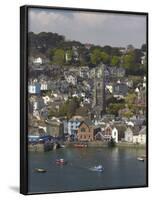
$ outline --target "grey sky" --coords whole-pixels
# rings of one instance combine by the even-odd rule
[[[29,31],[32,31],[36,33],[43,32],[52,32],[60,34],[65,36],[67,40],[76,40],[84,43],[88,43],[97,44],[102,46],[107,45],[118,47],[125,47],[129,44],[133,44],[135,47],[140,48],[142,44],[146,42],[146,17],[142,15],[117,14],[105,13],[79,12],[81,11],[67,11],[43,9],[31,8],[29,11]]]

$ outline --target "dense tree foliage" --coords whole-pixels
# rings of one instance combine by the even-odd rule
[[[49,62],[61,65],[69,65],[71,64],[80,66],[81,65],[88,65],[91,67],[93,67],[101,62],[108,65],[119,67],[125,67],[127,75],[138,75],[140,76],[146,73],[147,67],[147,54],[146,56],[147,45],[143,44],[140,49],[134,48],[132,44],[128,45],[126,49],[123,48],[124,51],[120,51],[123,49],[116,47],[112,47],[108,45],[102,47],[98,45],[91,45],[91,48],[89,49],[83,44],[77,41],[69,41],[65,40],[65,37],[56,33],[46,32],[42,32],[37,34],[30,31],[28,35],[29,51],[29,55],[32,56],[41,56],[41,55],[51,60]]]
[[[59,110],[55,110],[51,109],[49,112],[49,117],[56,116],[56,117],[61,116],[61,117],[63,116],[65,117],[66,115],[67,119],[69,119],[73,116],[75,115],[77,109],[79,109],[80,105],[80,99],[76,97],[72,98],[69,99],[60,106]]]
[[[111,60],[111,65],[114,66],[119,66],[120,64],[120,58],[117,56],[113,56]]]
[[[64,55],[65,55],[64,50],[60,49],[55,49],[53,56],[53,63],[63,65],[64,63],[65,58]]]

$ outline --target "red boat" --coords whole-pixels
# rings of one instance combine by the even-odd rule
[[[74,147],[81,148],[88,147],[88,145],[86,144],[74,144]]]
[[[56,164],[59,165],[63,165],[67,164],[67,160],[66,162],[65,160],[61,158],[62,159],[56,159]]]

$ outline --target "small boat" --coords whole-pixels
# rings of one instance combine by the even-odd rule
[[[91,171],[103,172],[104,169],[102,165],[97,165],[99,166],[95,166],[89,169],[91,169]]]
[[[144,161],[144,158],[142,157],[137,157],[137,160],[140,161]]]
[[[80,148],[87,147],[89,146],[86,144],[74,144],[74,147]]]
[[[43,168],[35,168],[35,172],[43,173],[47,172],[47,170]]]
[[[66,162],[65,160],[61,158],[62,159],[56,159],[56,164],[59,165],[63,165],[67,164],[67,160]]]
[[[65,145],[60,145],[60,148],[65,148]]]

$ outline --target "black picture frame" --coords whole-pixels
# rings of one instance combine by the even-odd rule
[[[146,125],[147,131],[146,144],[146,152],[147,156],[146,163],[146,183],[145,185],[137,186],[119,187],[101,188],[93,189],[96,190],[105,190],[118,189],[148,187],[148,13],[144,12],[119,11],[109,10],[77,8],[58,7],[46,6],[30,5],[20,6],[20,193],[25,195],[32,194],[39,194],[69,192],[90,191],[90,189],[82,190],[76,190],[51,192],[29,192],[28,189],[28,147],[27,149],[28,141],[27,135],[28,131],[28,108],[27,104],[28,98],[28,47],[28,10],[33,8],[34,9],[36,8],[43,9],[63,11],[69,11],[67,10],[74,11],[91,12],[98,13],[127,14],[132,15],[143,16],[142,15],[146,17],[146,38],[147,50],[146,48],[147,54],[147,75],[146,82],[147,86],[146,93],[147,93],[146,102],[147,107],[146,108]]]

